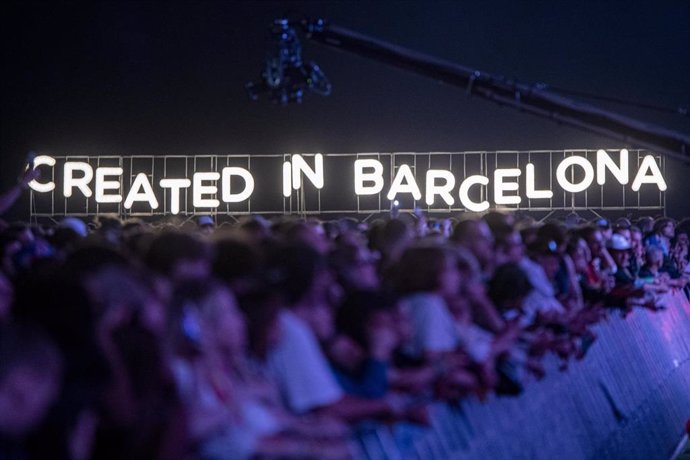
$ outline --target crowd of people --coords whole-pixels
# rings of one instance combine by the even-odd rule
[[[519,395],[530,380],[545,378],[543,357],[557,355],[564,372],[572,359],[583,359],[597,337],[593,326],[611,315],[627,315],[637,307],[657,311],[668,307],[668,298],[687,303],[690,220],[676,222],[668,218],[584,222],[568,227],[559,222],[516,221],[513,214],[491,212],[479,218],[433,220],[409,215],[363,223],[349,218],[325,223],[314,219],[283,218],[271,221],[255,216],[218,229],[208,216],[176,226],[101,216],[94,224],[70,217],[53,226],[3,223],[0,233],[0,457],[4,459],[61,458],[75,459],[234,458],[352,458],[352,436],[363,421],[424,426],[428,421],[427,407],[431,402]]]

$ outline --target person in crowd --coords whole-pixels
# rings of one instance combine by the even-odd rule
[[[202,215],[197,218],[197,231],[202,235],[206,236],[211,235],[214,233],[216,225],[214,220],[212,216],[206,215]]]
[[[567,233],[565,229],[561,224],[554,222],[549,222],[539,227],[537,231],[537,240],[544,241],[553,241],[556,246],[556,252],[559,258],[559,265],[557,270],[553,277],[555,292],[556,297],[567,310],[581,310],[584,306],[583,296],[577,278],[576,272],[573,261],[567,251]]]
[[[631,228],[632,226],[629,220],[625,218],[617,219],[615,226],[613,228],[613,234],[618,234],[622,236],[626,239],[631,242],[632,240]]]
[[[643,234],[639,227],[631,226],[630,229],[631,257],[630,261],[631,269],[632,273],[638,273],[640,269],[644,262],[644,253]]]
[[[601,231],[604,241],[608,241],[611,237],[613,233],[613,227],[608,219],[602,217],[597,219],[592,224]]]
[[[648,216],[644,216],[639,218],[636,222],[636,226],[640,229],[643,235],[648,235],[653,231],[654,225],[654,218]]]
[[[494,262],[494,238],[488,225],[484,220],[476,220],[469,219],[459,222],[455,228],[451,240],[467,249],[472,253],[479,263],[482,271],[482,278],[486,279],[490,277],[493,270]]]
[[[401,346],[400,339],[395,323],[396,309],[400,308],[396,300],[391,296],[372,290],[352,292],[338,309],[335,325],[341,340],[348,342],[338,347],[346,352],[334,354],[330,356],[336,378],[346,393],[365,398],[382,398],[389,389],[389,370],[395,349]]]
[[[653,230],[644,239],[645,246],[656,246],[661,249],[665,257],[670,257],[671,241],[675,234],[675,229],[673,221],[668,218],[659,218],[654,223]]]
[[[373,226],[370,231],[370,248],[381,255],[381,261],[379,267],[379,272],[384,275],[389,275],[395,265],[400,259],[403,253],[413,239],[413,230],[400,219],[395,218]]]
[[[619,233],[614,233],[608,242],[607,247],[612,257],[616,264],[617,268],[616,272],[614,276],[616,287],[629,286],[636,286],[637,274],[632,271],[630,265],[632,245],[628,239],[623,235]]]
[[[322,344],[327,345],[334,336],[333,313],[326,297],[332,280],[327,270],[325,258],[309,245],[276,245],[267,257],[267,268],[279,282],[279,290],[283,296],[282,305],[278,318],[281,335],[280,340],[268,354],[266,364],[268,371],[276,382],[287,407],[295,414],[313,413],[350,421],[372,418],[404,416],[390,401],[383,399],[366,399],[347,395],[337,381],[328,363]]]
[[[653,286],[658,286],[660,290],[665,291],[670,287],[684,287],[686,283],[684,279],[673,279],[671,275],[665,267],[663,249],[657,246],[649,246],[646,248],[645,263],[640,269],[639,276]]]
[[[529,257],[523,258],[520,262],[520,266],[527,276],[533,288],[523,302],[523,314],[522,318],[525,325],[533,324],[541,317],[557,318],[566,315],[566,309],[556,297],[555,281],[560,265],[560,256],[558,250],[558,244],[553,240],[543,240],[538,237],[528,249]]]
[[[671,252],[670,256],[671,262],[678,272],[683,273],[687,267],[690,244],[690,238],[687,232],[677,232],[671,243]]]
[[[39,425],[57,399],[61,387],[63,362],[62,357],[56,345],[33,326],[13,324],[0,326],[0,458],[11,460],[28,458],[29,447],[27,443],[30,435]]]
[[[617,268],[615,262],[611,257],[606,248],[606,241],[602,233],[599,228],[592,226],[585,226],[579,232],[580,236],[584,239],[588,246],[591,254],[591,259],[589,263],[588,278],[588,283],[604,292],[610,291],[614,284],[613,276]]]
[[[197,444],[198,455],[203,458],[243,458],[260,457],[301,458],[313,456],[316,451],[334,458],[347,458],[348,449],[343,437],[347,432],[343,425],[327,419],[317,420],[320,430],[290,415],[281,407],[277,391],[269,382],[253,375],[246,358],[247,332],[244,318],[231,292],[218,282],[210,280],[206,282],[192,282],[182,285],[175,295],[173,305],[174,313],[171,328],[177,353],[173,365],[180,393],[188,409],[191,433]]]
[[[377,266],[378,260],[377,255],[368,249],[364,243],[358,239],[353,237],[349,237],[345,234],[340,236],[337,240],[329,256],[329,261],[339,284],[346,292],[356,290],[377,289],[380,285],[380,281]]]
[[[626,314],[638,306],[657,311],[661,306],[687,308],[688,255],[690,220],[642,219],[636,228],[625,218],[612,225],[605,219],[568,228],[560,222],[541,223],[494,211],[479,219],[462,219],[451,232],[448,219],[427,222],[420,213],[364,224],[348,218],[328,223],[311,219],[283,218],[272,221],[257,217],[203,229],[177,218],[160,223],[102,215],[94,225],[70,217],[57,225],[15,224],[0,226],[0,457],[14,459],[63,458],[350,458],[353,454],[350,438],[373,421],[389,423],[394,428],[413,421],[422,432],[438,400],[455,405],[462,398],[520,394],[531,377],[544,377],[544,357],[556,354],[564,369],[571,357],[582,358],[596,337],[590,327],[618,307]]]
[[[466,356],[455,353],[459,347],[459,334],[447,304],[458,296],[461,279],[454,250],[449,247],[427,246],[412,246],[404,253],[399,263],[396,277],[397,283],[397,291],[402,295],[406,310],[412,321],[413,330],[411,339],[405,348],[406,353],[427,363],[436,362],[443,363],[448,368],[443,383],[460,392],[479,390],[477,378],[467,368]]]
[[[471,311],[472,320],[479,326],[495,334],[502,332],[507,325],[487,294],[487,289],[481,278],[481,270],[479,264],[473,255],[467,250],[461,247],[455,247],[455,253],[461,277],[461,281],[458,293],[449,305],[452,313],[455,304],[461,304],[462,309],[468,304]],[[524,250],[515,238],[511,244],[503,246],[509,248],[504,257],[517,261],[522,259]],[[501,258],[497,254],[497,259]]]
[[[217,237],[212,246],[212,255],[211,268],[213,276],[225,283],[237,296],[241,296],[256,289],[257,281],[261,271],[262,257],[261,251],[244,236],[239,236],[225,234]]]

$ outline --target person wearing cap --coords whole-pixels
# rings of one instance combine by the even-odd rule
[[[655,283],[645,283],[634,273],[630,269],[631,252],[632,246],[629,241],[619,234],[614,234],[607,245],[610,253],[617,265],[618,269],[614,275],[615,281],[615,287],[610,293],[608,298],[611,305],[621,307],[628,313],[633,306],[641,306],[653,310],[657,310],[655,292],[664,292],[668,288]]]
[[[629,229],[632,225],[631,220],[625,217],[621,217],[616,220],[614,225],[614,229]]]
[[[618,220],[616,224],[613,231],[614,234],[622,235],[624,237],[630,242],[632,243],[631,226],[626,224],[625,222],[621,223],[620,224],[620,219]]]
[[[605,241],[610,240],[613,232],[613,228],[608,220],[604,218],[598,218],[594,223],[601,231]]]
[[[205,235],[209,235],[213,233],[215,229],[215,223],[212,217],[207,215],[203,215],[198,217],[197,222],[198,229],[201,234]]]
[[[88,235],[88,228],[86,224],[81,220],[75,217],[66,217],[59,223],[59,228],[66,228],[70,229],[84,239]]]
[[[617,270],[614,275],[616,286],[627,285],[635,285],[636,276],[630,269],[630,259],[632,246],[629,240],[622,235],[615,232],[607,244],[608,250],[616,264]]]

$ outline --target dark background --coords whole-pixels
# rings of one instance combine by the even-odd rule
[[[258,77],[267,45],[267,25],[281,15],[321,17],[348,28],[497,75],[672,108],[690,105],[690,1],[531,2],[505,0],[483,2],[380,1],[376,2],[248,2],[4,2],[1,7],[2,63],[0,142],[0,179],[3,191],[12,184],[28,149],[55,155],[219,154],[329,152],[444,151],[518,149],[621,148],[626,145],[465,96],[463,91],[371,61],[304,42],[304,59],[317,61],[334,85],[331,97],[307,96],[302,105],[283,107],[248,101],[243,84]],[[690,215],[690,165],[667,159],[667,212],[673,216]],[[595,104],[690,135],[690,117],[595,102]],[[27,200],[16,205],[9,218],[27,218]]]

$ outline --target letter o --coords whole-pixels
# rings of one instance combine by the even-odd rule
[[[556,172],[557,183],[567,192],[576,193],[586,190],[594,181],[594,169],[591,163],[586,158],[579,156],[572,156],[564,159],[558,166]],[[571,183],[566,177],[566,173],[568,168],[577,165],[583,169],[585,175],[583,180],[580,183],[576,184]]]

